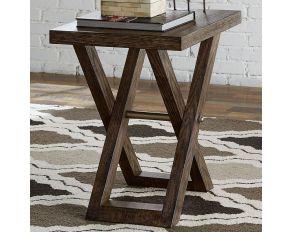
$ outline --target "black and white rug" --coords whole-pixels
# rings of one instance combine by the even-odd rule
[[[190,231],[205,232],[216,231],[233,232],[261,231],[262,210],[261,205],[261,122],[255,121],[239,121],[214,118],[206,118],[200,129],[199,139],[214,185],[214,189],[207,193],[187,192],[180,222],[173,229],[124,224],[115,224],[86,221],[85,214],[105,137],[105,132],[96,110],[64,106],[31,104],[31,232],[79,232],[108,231],[122,232],[129,231],[145,231],[149,232],[176,231],[186,232]],[[170,172],[177,139],[169,122],[144,120],[130,120],[128,131],[143,170],[153,172]],[[132,188],[127,186],[119,169],[111,198],[144,202],[158,203],[162,202],[165,195],[165,189]]]

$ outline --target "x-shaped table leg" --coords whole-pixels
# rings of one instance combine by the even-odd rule
[[[107,79],[98,56],[96,49],[92,46],[84,46],[74,45],[74,48],[84,73],[87,82],[95,103],[106,130],[107,130],[111,116],[114,103],[115,99]],[[129,138],[126,138],[125,140],[120,159],[120,166],[126,181],[128,184],[132,184],[133,177],[141,173],[141,169],[134,151]]]
[[[163,99],[176,135],[178,139],[183,121],[184,114],[187,110],[180,90],[167,52],[162,50],[146,50],[147,54],[153,70]],[[220,34],[216,36],[201,42],[200,48],[194,73],[191,87],[189,92],[192,94],[196,94],[196,99],[190,99],[191,95],[189,97],[189,107],[193,107],[194,112],[192,112],[196,117],[196,130],[199,130],[199,124],[206,95],[208,85],[210,81],[212,71]],[[192,181],[188,181],[187,190],[194,191],[206,192],[212,189],[213,185],[204,159],[198,144],[193,148],[194,158],[190,172],[190,176]],[[170,176],[163,174],[157,174],[142,172],[140,175],[133,178],[132,185],[148,187],[154,187],[167,188],[169,182]],[[193,141],[197,141],[197,137],[195,137]],[[196,103],[192,101],[199,101]],[[197,131],[193,133],[199,133]]]
[[[214,62],[219,39],[219,34],[202,42],[200,48],[188,99],[185,105],[168,56],[166,51],[154,50],[146,50],[152,67],[178,141],[171,173],[169,179],[141,172],[139,165],[126,132],[129,118],[125,117],[127,111],[131,109],[137,82],[141,72],[145,54],[145,50],[135,49],[129,49],[123,74],[116,99],[114,100],[97,55],[94,48],[74,46],[98,109],[107,130],[106,138],[87,213],[87,218],[93,220],[130,223],[170,227],[178,222],[182,209],[186,189],[201,191],[208,191],[213,187],[211,179],[204,159],[199,149],[198,141],[199,123]],[[143,203],[115,201],[109,200],[112,187],[117,167],[119,162],[128,184],[132,185],[162,187],[167,187],[166,197],[163,205]],[[96,76],[102,76],[100,81]],[[193,181],[188,181],[190,175]]]
[[[173,165],[167,188],[166,196],[162,213],[163,217],[172,217],[171,226],[177,223],[181,214],[185,193],[187,186],[191,189],[202,191],[208,191],[213,187],[212,183],[203,155],[201,154],[197,139],[198,139],[199,125],[205,99],[212,72],[214,62],[219,40],[219,35],[201,42],[194,74],[189,93],[188,99],[185,107],[179,90],[174,77],[173,71],[170,67],[168,71],[168,85],[165,85],[165,76],[160,75],[157,69],[155,72],[158,84],[164,100],[168,113],[175,112],[173,115],[169,115],[178,139]],[[157,60],[155,63],[155,57],[164,56],[164,66],[170,66],[166,52],[147,51],[153,70],[157,65]],[[169,90],[171,89],[173,100],[169,102]],[[190,174],[192,182],[187,181]]]

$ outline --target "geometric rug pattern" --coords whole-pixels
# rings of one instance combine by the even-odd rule
[[[181,218],[178,224],[171,229],[137,225],[94,222],[85,220],[86,209],[88,204],[105,137],[105,130],[96,109],[79,108],[67,106],[31,104],[31,227],[31,231],[42,232],[77,232],[112,231],[119,232],[134,231],[157,232],[178,231],[182,232],[195,231],[201,232],[214,231],[234,232],[261,231],[262,213],[261,195],[262,175],[261,171],[262,163],[262,142],[261,121],[242,121],[214,118],[206,118],[200,127],[199,142],[215,187],[208,193],[191,192],[187,191]],[[170,122],[134,119],[129,121],[128,133],[143,171],[166,173],[170,172],[177,140]],[[110,198],[120,200],[150,203],[162,203],[166,192],[165,189],[131,187],[126,185],[119,167],[114,186]]]

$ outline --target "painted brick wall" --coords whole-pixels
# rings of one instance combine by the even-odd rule
[[[206,0],[208,9],[234,9],[242,11],[243,20],[242,24],[229,30],[229,31],[222,33],[221,37],[211,82],[215,84],[249,86],[261,86],[261,0]],[[72,46],[49,44],[48,37],[48,33],[49,29],[74,20],[76,16],[84,14],[100,8],[100,4],[99,0],[31,0],[31,72],[38,72],[56,73],[67,74],[83,74],[73,50]],[[198,49],[198,44],[181,52],[169,52],[173,66],[179,81],[189,81],[191,80]],[[125,60],[127,49],[97,47],[107,76],[121,77],[123,65]],[[144,64],[141,78],[146,79],[154,79],[154,77],[147,58]],[[191,0],[191,9],[202,9],[202,0]],[[178,9],[186,9],[186,2],[181,0],[177,0]],[[168,1],[168,7],[172,7],[172,2]]]

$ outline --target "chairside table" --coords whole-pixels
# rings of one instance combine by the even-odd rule
[[[73,45],[97,108],[107,132],[102,153],[86,215],[88,220],[139,224],[153,226],[171,227],[179,221],[182,210],[186,190],[206,192],[214,188],[203,156],[200,151],[197,138],[202,115],[202,111],[212,71],[219,40],[220,33],[240,23],[241,19],[241,11],[209,10],[205,13],[197,9],[195,22],[191,22],[173,29],[166,32],[157,32],[126,30],[85,28],[76,28],[76,21],[50,30],[50,42],[56,44],[66,44]],[[171,122],[178,140],[172,169],[170,175],[142,171],[127,133],[129,118],[168,120]],[[152,68],[168,114],[149,112],[140,112],[131,110],[137,84],[142,68],[145,54],[147,54]],[[166,196],[163,204],[156,204],[110,200],[110,195],[115,177],[118,163],[128,185],[136,186],[166,188]],[[185,104],[176,79],[167,50],[181,51],[200,42],[198,56],[188,98]],[[120,47],[129,48],[119,88],[115,99],[94,46]]]

